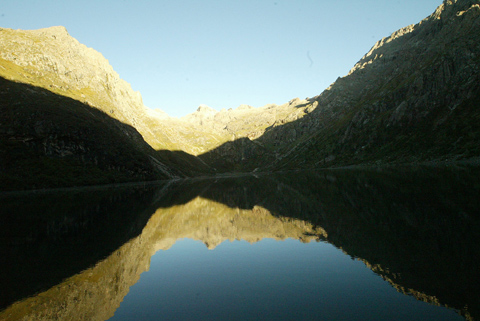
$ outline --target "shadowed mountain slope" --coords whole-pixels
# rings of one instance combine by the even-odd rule
[[[61,96],[44,89],[10,81],[0,77],[0,190],[9,190],[116,183],[132,181],[144,181],[184,177],[207,167],[192,156],[175,153],[170,151],[155,151],[146,143],[136,129],[112,118],[103,112],[70,98]]]

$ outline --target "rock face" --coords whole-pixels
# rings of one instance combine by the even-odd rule
[[[134,92],[129,84],[122,80],[105,58],[98,52],[81,44],[77,40],[70,36],[64,27],[52,27],[44,29],[24,31],[20,30],[0,29],[0,45],[4,48],[0,54],[0,57],[17,65],[23,69],[22,74],[30,83],[73,98],[99,108],[116,119],[130,125],[135,126],[144,111],[143,105],[140,93]]]
[[[196,155],[205,162],[220,172],[229,171],[249,171],[259,167],[263,164],[272,163],[276,158],[276,152],[277,142],[261,140],[264,134],[273,129],[301,119],[313,110],[310,101],[296,98],[289,102],[281,105],[272,104],[257,108],[247,105],[241,105],[235,109],[223,109],[218,112],[209,111],[208,115],[200,109],[196,112],[180,119],[189,123],[198,132],[214,133],[216,139],[205,145],[196,145],[204,147],[196,151]]]
[[[379,41],[352,69],[347,76],[340,78],[320,95],[314,98],[317,106],[312,114],[296,123],[265,134],[260,140],[296,140],[295,146],[282,152],[274,168],[282,168],[312,166],[324,166],[373,162],[410,161],[440,159],[454,159],[471,157],[480,155],[478,144],[480,135],[478,102],[480,98],[479,72],[480,68],[479,46],[480,26],[480,6],[476,0],[445,1],[433,14],[417,24],[406,27]]]

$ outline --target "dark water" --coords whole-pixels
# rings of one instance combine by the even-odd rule
[[[420,169],[371,171],[343,170],[317,171],[172,182],[154,185],[138,185],[70,191],[0,196],[0,254],[2,258],[0,273],[0,320],[384,320],[480,320],[480,290],[480,249],[477,244],[480,233],[480,178],[478,169]]]

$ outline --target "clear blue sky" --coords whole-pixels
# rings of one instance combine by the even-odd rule
[[[183,0],[157,1],[135,0],[85,0],[81,1],[57,0],[0,0],[0,27],[19,29],[35,29],[58,25],[64,25],[70,34],[82,43],[102,53],[118,73],[137,90],[141,92],[145,105],[151,108],[159,108],[176,117],[191,113],[201,104],[206,104],[218,110],[222,108],[235,108],[242,103],[258,107],[271,103],[281,104],[297,97],[303,98],[318,95],[339,76],[343,76],[377,41],[400,28],[419,21],[432,13],[443,0],[329,0],[243,0],[233,1],[221,0],[189,1]]]

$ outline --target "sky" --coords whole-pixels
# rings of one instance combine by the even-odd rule
[[[0,27],[26,30],[62,25],[80,42],[102,53],[121,77],[129,83],[135,91],[141,92],[145,106],[152,108],[160,108],[171,116],[178,117],[194,112],[199,105],[204,104],[217,110],[235,108],[242,104],[258,107],[271,103],[282,104],[296,97],[303,98],[317,96],[339,77],[344,76],[378,40],[405,26],[418,22],[432,13],[442,0],[270,0],[191,0],[150,1],[144,0],[0,0]]]

